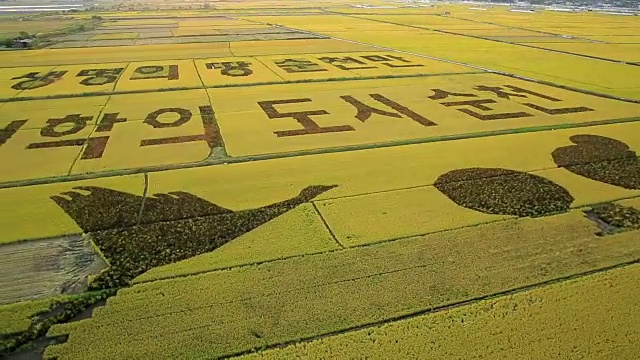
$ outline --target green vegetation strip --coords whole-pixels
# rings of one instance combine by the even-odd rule
[[[525,133],[529,133],[608,125],[636,122],[640,121],[640,117],[634,117],[587,122],[529,127],[511,129],[459,134],[393,141],[342,146],[289,152],[233,157],[214,157],[204,161],[166,165],[142,167],[133,169],[113,170],[103,171],[87,174],[82,174],[15,181],[0,183],[0,189],[83,180],[152,172],[225,164],[250,162],[293,157],[363,150],[429,143],[435,142],[459,140]]]
[[[390,354],[394,354],[394,358],[413,359],[422,358],[425,354],[434,359],[521,359],[525,358],[556,359],[560,357],[594,359],[633,359],[637,357],[637,346],[640,342],[640,294],[637,290],[637,284],[640,279],[640,265],[635,264],[515,294],[397,322],[338,335],[306,343],[249,355],[241,359],[310,359],[351,358],[388,359]]]
[[[52,328],[49,336],[70,334],[69,342],[50,347],[45,356],[73,359],[143,359],[210,358],[248,353],[253,350],[344,331],[491,295],[640,259],[640,238],[637,231],[611,235],[604,241],[593,234],[598,229],[577,210],[557,216],[512,220],[398,241],[307,256],[181,278],[145,283],[121,290],[89,319]]]
[[[640,210],[636,209],[637,208],[623,206],[615,203],[605,203],[593,207],[591,211],[596,216],[610,226],[614,227],[619,231],[636,230],[640,229]]]
[[[0,319],[3,319],[0,323],[0,335],[1,337],[22,332],[28,330],[32,323],[32,319],[38,315],[47,312],[51,307],[55,300],[53,299],[45,299],[43,300],[27,301],[6,305],[0,306]]]
[[[116,291],[110,290],[94,292],[89,292],[73,296],[62,296],[52,299],[33,302],[18,303],[0,308],[0,313],[3,320],[8,319],[9,325],[2,329],[12,331],[0,338],[0,357],[8,355],[44,335],[53,325],[69,321],[97,303],[113,295]]]

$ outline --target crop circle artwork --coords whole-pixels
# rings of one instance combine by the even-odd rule
[[[567,211],[574,199],[565,188],[545,178],[531,174],[507,169],[495,168],[465,168],[451,171],[441,176],[436,180],[435,187],[458,205],[474,210],[489,214],[512,215],[520,217],[531,217]]]

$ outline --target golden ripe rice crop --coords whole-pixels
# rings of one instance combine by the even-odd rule
[[[19,83],[29,79],[30,78],[20,79],[15,79],[32,72],[36,72],[39,74],[45,74],[53,70],[54,66],[40,66],[42,67],[29,68],[28,70],[24,68],[3,68],[0,72],[0,98],[11,98],[21,93],[25,88],[29,88],[31,84],[25,84],[25,86],[15,86]]]
[[[562,13],[535,8],[531,13],[487,4],[403,6],[379,0],[357,7],[335,0],[304,4],[295,0],[256,0],[242,2],[121,4],[109,11],[27,14],[18,21],[0,18],[0,34],[38,31],[40,18],[52,23],[73,18],[73,28],[36,36],[35,49],[0,51],[0,311],[0,358],[16,350],[48,359],[368,358],[512,358],[572,356],[599,359],[634,359],[640,331],[632,285],[638,281],[640,250],[640,66],[637,17],[588,12]]]
[[[117,91],[143,90],[150,90],[172,88],[184,88],[203,87],[202,83],[199,78],[193,60],[166,60],[164,61],[158,61],[138,62],[130,63],[122,76],[122,80],[117,83],[116,88]]]
[[[91,319],[55,327],[50,332],[51,336],[70,334],[69,342],[48,348],[46,356],[77,357],[82,350],[83,356],[110,358],[116,355],[136,359],[150,356],[167,358],[207,356],[226,356],[257,347],[286,342],[300,336],[307,337],[365,324],[376,318],[406,314],[479,296],[500,289],[534,283],[551,276],[585,270],[584,256],[589,256],[597,265],[630,258],[638,249],[629,242],[632,234],[621,234],[612,242],[596,242],[579,255],[574,249],[594,240],[591,225],[578,214],[567,214],[557,218],[531,219],[519,233],[529,239],[525,246],[513,247],[512,239],[503,235],[507,224],[487,225],[454,241],[449,234],[438,234],[368,247],[289,259],[261,265],[137,285],[122,291],[103,308],[95,311]],[[544,260],[534,256],[540,248],[556,248],[551,256],[554,266],[543,273],[534,271]],[[543,224],[564,230],[562,238],[535,236]],[[98,335],[104,346],[99,349],[87,346],[96,341]],[[274,323],[267,320],[277,312],[282,322]],[[234,322],[214,323],[218,318],[235,318]],[[357,259],[372,259],[364,268]],[[256,326],[265,336],[254,336]],[[204,293],[211,293],[214,288],[216,296],[198,296]],[[299,283],[312,285],[300,289]],[[522,258],[533,259],[524,264]],[[311,319],[309,313],[318,314]]]
[[[247,84],[269,82],[283,82],[283,78],[279,76],[257,58],[253,57],[229,57],[225,58],[217,58],[201,59],[195,60],[195,65],[203,83],[207,87],[219,85],[235,84]]]
[[[623,61],[636,62],[640,62],[640,44],[607,44],[585,43],[575,44],[564,43],[560,44],[551,44],[537,45],[549,49],[579,54]]]
[[[70,174],[79,174],[99,172],[121,169],[132,169],[148,166],[154,166],[187,163],[193,163],[205,160],[210,155],[211,149],[205,140],[195,141],[177,141],[184,137],[203,135],[203,121],[200,115],[194,113],[188,123],[177,128],[154,128],[148,124],[141,121],[134,121],[121,124],[109,133],[110,139],[102,156],[98,159],[87,159],[83,161],[77,161]],[[151,141],[157,139],[170,139],[161,143],[166,145],[140,146],[146,141]]]
[[[402,140],[510,129],[519,129],[632,117],[636,115],[640,105],[620,102],[491,74],[467,74],[420,78],[369,80],[342,82],[338,88],[332,83],[294,84],[270,85],[251,89],[208,89],[230,155],[253,155]],[[476,87],[511,89],[530,92],[528,96],[520,93],[507,99],[498,97],[490,91],[478,93]],[[485,104],[494,104],[489,107],[467,108],[464,101],[471,101],[470,96]],[[297,118],[306,116],[319,128],[303,127]],[[467,95],[450,100],[444,100],[447,94],[435,90]],[[254,130],[249,136],[246,131],[247,126]]]
[[[131,121],[143,121],[151,113],[159,109],[168,108],[179,108],[186,109],[195,114],[199,114],[199,106],[208,105],[209,99],[205,90],[201,89],[173,91],[132,94],[122,94],[112,95],[104,108],[103,112],[108,113],[118,113],[120,117],[126,118]]]
[[[27,119],[26,123],[19,129],[39,129],[45,126],[49,119],[63,118],[69,114],[77,113],[83,116],[89,116],[93,118],[86,124],[96,124],[98,116],[109,99],[109,96],[93,96],[91,97],[82,97],[67,99],[47,99],[23,101],[11,102],[3,104],[2,109],[3,117],[0,121],[0,127],[6,126],[10,122],[21,119]]]
[[[88,93],[104,93],[113,91],[117,82],[127,66],[127,63],[111,63],[109,64],[94,64],[68,65],[56,67],[49,71],[45,72],[39,72],[38,78],[41,80],[35,81],[18,95],[18,97],[44,97],[63,94],[68,95]],[[24,73],[28,73],[33,70],[25,68]]]
[[[634,358],[636,354],[632,346],[617,346],[617,344],[637,343],[640,339],[633,323],[638,320],[638,313],[634,311],[636,302],[640,301],[633,285],[640,277],[640,266],[635,265],[579,279],[497,299],[486,300],[467,307],[457,308],[412,319],[384,325],[275,350],[241,357],[242,360],[265,359],[347,357],[355,353],[368,358],[383,358],[391,352],[400,357],[413,358],[428,353],[437,358],[455,357],[466,358],[485,356],[492,358],[521,358],[534,352],[541,357],[551,358],[568,351],[577,356],[587,356],[592,359],[608,359],[610,355],[621,359]],[[602,324],[597,327],[591,327],[595,323]]]
[[[334,52],[365,51],[371,51],[371,46],[357,44],[331,39],[306,39],[302,40],[276,40],[267,42],[263,41],[251,41],[233,42],[229,45],[234,56],[255,56],[284,54],[306,54],[311,53]]]
[[[205,58],[213,56],[231,56],[228,43],[196,43],[192,44],[145,45],[135,46],[107,47],[96,47],[89,50],[85,48],[59,49],[41,49],[29,51],[28,54],[19,51],[0,54],[3,66],[35,66],[98,63],[141,61],[154,61],[166,59],[182,59]]]

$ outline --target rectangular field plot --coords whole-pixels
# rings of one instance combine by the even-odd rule
[[[212,121],[211,114],[192,114],[181,109],[161,109],[143,121],[124,122],[115,126],[104,137],[97,131],[90,139],[104,139],[99,156],[88,158],[80,158],[71,170],[72,174],[84,173],[153,166],[202,161],[207,158],[215,145],[216,135],[212,128]]]
[[[9,165],[9,169],[0,173],[0,182],[4,182],[66,175],[70,173],[92,172],[200,161],[208,157],[212,149],[221,147],[221,140],[208,97],[205,90],[191,90],[154,93],[60,99],[21,101],[2,104],[3,114],[8,114],[0,122],[0,161]]]
[[[39,82],[33,79],[34,77],[37,79],[44,74],[50,73],[54,68],[54,66],[40,66],[42,67],[20,68],[5,68],[0,71],[0,98],[12,98],[19,94],[26,89],[29,89],[41,82]]]
[[[124,94],[112,95],[104,108],[103,113],[117,113],[118,117],[125,118],[129,121],[144,121],[155,112],[168,108],[173,109],[182,109],[179,111],[187,111],[193,114],[200,114],[200,108],[210,105],[208,96],[204,89],[159,92],[132,94]],[[158,118],[169,121],[173,115],[162,115]]]
[[[251,57],[230,57],[189,60],[176,60],[124,63],[65,65],[54,67],[26,67],[6,69],[0,76],[0,98],[27,97],[41,97],[95,93],[102,93],[179,88],[192,88],[263,83],[273,83],[295,81],[388,76],[398,76],[428,74],[475,72],[472,68],[391,51],[383,52],[372,52],[326,53],[305,55],[278,55]]]
[[[459,73],[470,72],[475,69],[457,65],[390,51],[388,52],[367,52],[333,53],[301,55],[278,55],[250,57],[216,58],[195,61],[201,78],[206,86],[211,86],[273,82],[315,80],[402,75],[436,74],[441,73]]]
[[[41,129],[45,127],[51,127],[52,130],[57,127],[62,128],[74,126],[74,122],[60,120],[72,114],[77,114],[87,124],[96,124],[99,115],[102,109],[107,102],[109,96],[94,96],[90,97],[82,97],[66,99],[52,99],[21,101],[5,103],[1,108],[2,116],[0,119],[0,129],[4,128],[14,121],[24,121],[24,124],[20,126],[18,130],[35,129]]]
[[[14,181],[38,178],[51,177],[67,175],[74,162],[82,153],[85,158],[93,155],[91,146],[86,149],[85,145],[89,144],[88,139],[96,125],[86,125],[81,118],[74,118],[76,126],[69,127],[55,126],[46,127],[41,129],[30,129],[0,133],[0,162],[5,168],[0,174],[0,182]],[[3,128],[19,127],[20,120]]]
[[[3,52],[0,56],[2,66],[7,67],[38,66],[58,66],[72,64],[98,63],[154,61],[182,59],[205,58],[219,56],[231,56],[228,43],[173,44],[129,46],[99,47],[88,49],[84,48],[64,49],[37,49],[29,51],[19,51]]]
[[[227,58],[219,58],[201,59],[195,60],[196,67],[201,79],[205,86],[210,87],[210,86],[250,84],[269,82],[281,82],[284,80],[268,67],[257,59],[253,57],[229,57]]]
[[[149,90],[175,88],[203,87],[192,60],[167,60],[165,61],[152,61],[136,63],[131,63],[124,72],[121,79],[116,86],[116,91]]]
[[[527,128],[586,123],[604,120],[635,117],[640,114],[640,105],[607,99],[492,74],[467,74],[420,78],[367,80],[324,83],[268,85],[249,88],[208,89],[209,93],[229,154],[235,156],[278,153],[334,147],[442,137],[456,135],[470,136],[474,134],[493,131],[521,131]]]
[[[545,48],[560,51],[591,56],[632,62],[636,61],[640,61],[640,44],[604,44],[596,43],[580,44],[568,43],[566,44],[543,44],[537,45]]]
[[[58,66],[49,71],[39,71],[33,68],[20,68],[21,73],[20,76],[14,77],[11,89],[22,89],[22,92],[15,97],[43,97],[59,95],[73,95],[87,93],[108,93],[113,91],[117,81],[126,68],[127,63],[111,63],[106,65],[102,64],[90,64]]]
[[[637,307],[640,297],[635,287],[640,278],[640,265],[631,265],[527,291],[421,316],[324,338],[311,342],[300,343],[241,357],[240,360],[261,360],[319,358],[326,354],[339,358],[349,358],[351,354],[358,354],[364,358],[386,358],[388,354],[399,353],[405,358],[419,358],[427,353],[433,358],[451,358],[468,359],[475,358],[512,359],[529,357],[534,352],[539,359],[556,358],[559,353],[570,353],[576,358],[605,359],[609,358],[634,359],[637,348],[628,345],[640,342],[638,327],[639,314]]]

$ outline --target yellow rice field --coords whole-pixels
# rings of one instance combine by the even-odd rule
[[[421,78],[370,80],[343,82],[338,90],[333,83],[324,83],[266,86],[250,92],[241,88],[207,90],[217,113],[217,117],[230,154],[234,156],[264,154],[390,141],[499,130],[584,122],[614,118],[634,117],[638,113],[639,105],[621,103],[489,74],[469,74]],[[478,91],[477,88],[510,90],[511,95],[497,94],[491,91]],[[509,86],[533,92],[529,94],[513,92]],[[249,136],[244,129],[248,127],[255,129]],[[447,96],[446,92],[463,95]],[[551,109],[566,109],[555,112]]]
[[[627,359],[635,357],[634,343],[640,340],[636,331],[625,332],[620,330],[635,327],[637,294],[631,290],[640,277],[640,267],[636,265],[538,289],[480,302],[469,307],[457,308],[433,314],[302,344],[243,357],[239,359],[273,359],[341,357],[354,358],[353,353],[373,359],[384,359],[391,353],[404,358],[419,356],[427,352],[436,357],[484,357],[545,359],[568,353],[593,359],[608,359],[612,357]],[[583,331],[598,322],[597,331]]]
[[[53,359],[370,358],[537,358],[635,359],[639,331],[637,288],[640,253],[640,62],[637,43],[640,18],[591,12],[518,11],[496,4],[401,4],[378,0],[365,5],[333,0],[306,3],[290,0],[253,0],[242,2],[126,2],[100,5],[104,10],[0,16],[0,34],[17,31],[32,20],[34,32],[40,20],[84,25],[38,36],[34,49],[0,50],[0,238],[0,356]]]

